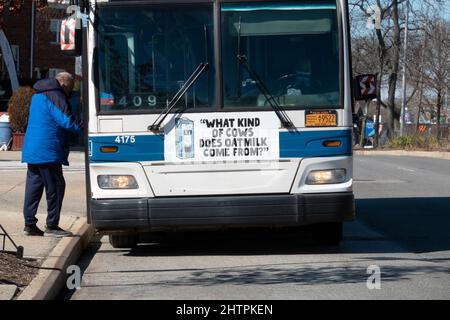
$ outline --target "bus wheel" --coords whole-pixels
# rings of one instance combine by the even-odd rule
[[[339,245],[343,238],[343,222],[335,222],[333,223],[326,223],[314,225],[312,236],[313,236],[313,242],[318,244],[325,245]]]
[[[124,234],[122,235],[109,235],[109,241],[111,245],[115,248],[133,248],[137,245],[139,238],[137,234]]]

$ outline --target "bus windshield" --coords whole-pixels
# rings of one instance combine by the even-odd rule
[[[100,104],[100,112],[116,111],[123,112],[160,110],[166,108],[167,102],[176,94],[199,64],[214,61],[213,38],[213,14],[212,5],[207,4],[167,5],[110,6],[99,9],[97,19],[98,69]],[[180,106],[192,108],[211,108],[215,106],[214,83],[214,65],[210,63],[210,67],[194,84],[179,103]]]
[[[255,80],[238,60],[236,56],[245,56],[248,63],[281,107],[287,108],[304,107],[338,107],[340,103],[339,64],[339,35],[337,22],[336,3],[328,1],[298,1],[294,2],[254,2],[230,4],[223,4],[221,8],[222,26],[222,57],[224,108],[249,108],[270,106],[267,97],[259,90]]]

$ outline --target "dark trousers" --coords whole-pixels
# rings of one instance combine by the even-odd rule
[[[63,175],[61,164],[48,164],[38,165],[28,164],[24,205],[24,211],[25,225],[29,226],[37,223],[36,213],[44,190],[46,191],[47,207],[47,211],[48,213],[46,223],[47,227],[57,227],[59,223],[60,215],[65,189],[65,181]]]

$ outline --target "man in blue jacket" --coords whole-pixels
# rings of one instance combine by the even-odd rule
[[[24,234],[32,236],[48,236],[61,237],[72,235],[59,227],[60,212],[65,191],[65,181],[63,176],[62,165],[68,165],[68,156],[69,152],[68,143],[69,134],[82,134],[82,124],[76,120],[72,113],[68,98],[72,92],[74,83],[72,75],[66,72],[61,72],[56,77],[38,81],[34,86],[36,92],[32,98],[22,154],[22,161],[28,164],[24,205],[24,213],[25,223]],[[36,226],[36,213],[45,187],[47,202],[47,216],[45,233]]]

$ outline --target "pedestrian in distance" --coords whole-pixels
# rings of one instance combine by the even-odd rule
[[[40,80],[33,86],[36,91],[31,100],[28,123],[22,153],[22,161],[28,165],[23,213],[25,221],[24,234],[30,236],[44,236],[61,237],[73,235],[59,227],[60,216],[65,190],[65,183],[62,166],[68,165],[69,145],[70,136],[82,134],[82,123],[76,120],[72,113],[69,100],[74,84],[73,76],[65,71],[52,78]],[[45,232],[38,228],[36,213],[45,188],[47,203],[47,215]]]

